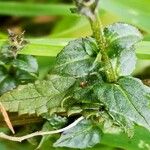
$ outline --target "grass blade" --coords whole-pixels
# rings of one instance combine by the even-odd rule
[[[3,15],[21,16],[26,16],[30,17],[35,16],[54,15],[68,16],[68,15],[70,16],[71,15],[70,10],[71,5],[70,7],[70,5],[62,4],[61,5],[55,4],[43,4],[37,3],[39,4],[32,3],[10,2],[0,2],[0,14]]]
[[[33,55],[38,56],[49,56],[54,57],[62,50],[64,46],[66,46],[69,41],[74,40],[73,38],[61,38],[47,39],[42,38],[44,39],[28,39],[29,43],[25,48],[20,51],[19,50],[19,54]],[[150,59],[150,41],[143,41],[137,44],[136,45],[136,53],[138,58],[141,59]],[[0,46],[7,40],[5,39],[1,39],[0,42]]]
[[[115,0],[102,0],[101,4],[100,2],[100,7],[107,11],[108,12],[112,13],[120,17],[120,21],[128,22],[129,23],[133,24],[137,26],[145,31],[150,32],[150,21],[148,21],[150,17],[149,9],[150,3],[150,1],[148,0]]]

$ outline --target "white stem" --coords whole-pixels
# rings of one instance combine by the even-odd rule
[[[71,124],[64,128],[57,130],[52,131],[48,131],[42,132],[44,131],[39,131],[23,136],[19,137],[9,136],[5,134],[2,132],[0,132],[0,138],[6,139],[12,141],[21,142],[27,139],[37,136],[49,135],[63,132],[77,125],[80,121],[84,119],[84,117],[82,116],[79,118]]]

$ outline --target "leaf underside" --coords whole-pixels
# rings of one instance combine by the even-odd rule
[[[6,109],[7,110],[10,112],[17,112],[21,115],[22,114],[35,114],[35,113],[39,115],[43,113],[45,113],[49,110],[56,107],[59,107],[61,102],[66,94],[68,89],[74,84],[75,80],[74,78],[68,77],[64,77],[56,75],[51,75],[48,81],[37,81],[33,84],[21,85],[16,89],[12,91],[8,92],[0,97],[0,100]]]

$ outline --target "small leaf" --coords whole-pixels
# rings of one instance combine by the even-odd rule
[[[1,66],[0,67],[0,84],[7,76],[7,70],[3,65]]]
[[[141,40],[142,38],[142,36],[138,29],[128,24],[122,23],[115,23],[105,28],[104,31],[107,42],[107,53],[109,57],[112,64],[114,70],[117,76],[121,76],[130,75],[133,71],[135,67],[136,62],[135,47],[134,49],[135,44]]]
[[[142,35],[137,28],[131,25],[123,23],[116,23],[111,25],[110,25],[104,29],[104,32],[107,40],[108,50],[109,57],[112,57],[117,55],[120,54],[121,51],[127,48],[131,48],[133,46],[138,42],[141,41],[142,37]]]
[[[43,118],[45,118],[49,124],[49,126],[50,126],[54,129],[59,129],[63,127],[67,122],[67,118],[66,117],[62,117],[55,114],[51,116],[45,116],[44,114]]]
[[[3,66],[0,66],[0,95],[6,92],[15,88],[17,84],[17,80],[16,82],[15,79],[14,79],[9,75],[5,65],[1,65]]]
[[[150,97],[150,88],[146,87],[140,80],[130,77],[121,77],[118,81],[118,83],[114,84],[107,83],[103,84],[100,85],[100,84],[95,87],[95,92],[97,95],[100,102],[104,103],[104,104],[107,108],[109,113],[113,116],[114,119],[122,124],[126,124],[126,122],[133,122],[150,130],[150,102],[148,98],[149,95]]]
[[[61,102],[65,96],[67,92],[68,89],[74,84],[75,80],[74,78],[70,77],[64,77],[56,75],[51,75],[48,81],[36,81],[34,84],[20,85],[18,88],[4,94],[0,97],[0,101],[3,104],[7,111],[12,112],[17,112],[20,114],[35,114],[35,113],[39,115],[43,113],[45,113],[49,110],[56,107],[59,107]]]
[[[16,60],[15,58],[12,63],[12,66],[16,69],[16,73],[17,79],[22,81],[25,80],[35,79],[37,78],[38,70],[38,64],[36,58],[32,56],[26,55],[19,55]]]
[[[92,147],[97,144],[100,143],[101,137],[101,132],[100,128],[91,122],[92,121],[86,120],[84,120],[82,121],[74,127],[64,132],[63,133],[60,138],[60,139],[57,140],[55,144],[54,142],[54,147],[63,147],[76,148],[83,149]]]
[[[9,91],[9,90],[13,90],[17,85],[17,82],[14,80],[16,79],[14,79],[8,75],[7,74],[3,80],[2,82],[1,80],[0,87],[0,94],[2,94]]]
[[[50,117],[51,116],[45,116],[45,115],[42,117],[47,119],[48,121],[45,123],[44,124],[42,128],[42,131],[48,131],[56,129],[59,129],[65,126],[66,123],[67,125],[67,121],[68,121],[66,117],[62,117],[55,114]],[[41,140],[37,148],[35,149],[40,149],[47,141],[54,137],[54,135],[44,135]]]
[[[28,55],[19,55],[13,62],[13,66],[16,67],[16,68],[24,71],[33,73],[37,73],[38,69],[38,64],[36,58],[32,56]]]
[[[58,54],[56,62],[56,65],[53,71],[56,73],[66,75],[78,77],[82,77],[87,75],[89,73],[92,66],[94,60],[96,56],[97,48],[96,44],[92,38],[88,38],[84,39],[80,39],[69,42],[69,44]]]

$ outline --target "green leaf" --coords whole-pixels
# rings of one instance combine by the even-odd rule
[[[18,69],[28,72],[35,73],[37,73],[38,69],[38,64],[36,58],[32,56],[26,55],[19,55],[13,62],[13,66]]]
[[[6,64],[3,64],[3,61],[0,65],[0,84],[7,76],[7,69],[3,66]]]
[[[5,64],[2,64],[2,66],[0,66],[0,95],[10,90],[14,89],[17,85],[17,81],[15,81],[15,79],[9,75],[7,69],[4,67],[6,67]]]
[[[101,82],[102,82],[102,79],[100,75],[98,76],[94,74],[93,75],[89,75],[83,78],[78,78],[80,79],[76,80],[76,83],[73,90],[72,97],[78,101],[78,102],[87,103],[95,103],[93,102],[97,101],[94,95],[93,96],[94,90],[93,92],[94,88],[93,88],[96,83]]]
[[[57,107],[59,107],[61,102],[65,96],[67,92],[68,89],[74,84],[75,80],[74,78],[70,77],[64,77],[56,75],[51,75],[47,81],[36,81],[34,84],[20,85],[18,88],[4,94],[0,97],[0,103],[1,101],[7,111],[12,112],[17,112],[20,114],[35,114],[35,113],[39,115],[47,112],[51,109]]]
[[[33,79],[37,78],[38,70],[38,64],[36,58],[32,56],[26,55],[19,55],[16,60],[15,58],[12,63],[12,66],[17,70],[16,73],[17,78],[20,80],[29,79],[27,80],[32,79]]]
[[[2,94],[9,91],[9,90],[13,90],[17,85],[17,81],[14,80],[16,79],[14,79],[8,75],[5,75],[5,77],[0,83],[0,94]]]
[[[56,64],[53,71],[56,73],[70,76],[81,77],[85,76],[89,73],[96,55],[97,49],[97,47],[95,41],[91,38],[87,38],[83,39],[79,39],[69,42],[69,43],[58,55],[56,60]]]
[[[63,147],[76,148],[83,149],[92,147],[97,144],[100,143],[101,137],[101,132],[100,128],[91,122],[92,121],[86,120],[84,120],[82,121],[74,127],[62,133],[61,137],[54,143],[54,147]]]
[[[111,25],[110,25],[104,29],[105,36],[107,41],[107,53],[109,57],[111,60],[112,65],[114,69],[114,70],[118,76],[129,75],[132,73],[135,68],[136,61],[135,48],[134,49],[135,44],[141,40],[142,38],[142,36],[138,29],[128,24],[122,23],[116,23]]]
[[[62,117],[55,114],[51,116],[47,115],[45,116],[44,114],[43,118],[47,119],[47,120],[46,124],[45,122],[42,128],[42,131],[48,131],[56,129],[59,129],[63,127],[67,124],[68,121],[66,117]],[[43,136],[37,148],[38,149],[39,149],[49,140],[51,140],[49,139],[55,136],[53,135],[47,135]]]
[[[138,42],[141,41],[142,37],[142,36],[138,29],[135,27],[131,25],[123,23],[116,23],[111,25],[110,25],[104,29],[104,32],[107,40],[108,50],[107,49],[108,53],[108,54],[110,58],[115,57],[120,54],[123,50],[127,48],[131,48],[133,46]]]
[[[123,50],[117,60],[116,62],[115,60],[116,65],[115,67],[117,75],[119,76],[123,76],[130,75],[133,71],[135,69],[137,57],[136,59],[135,49],[134,48],[131,48]],[[113,59],[112,62],[114,61]]]
[[[68,121],[66,117],[62,117],[55,114],[51,116],[45,116],[44,114],[43,118],[45,118],[49,124],[50,127],[51,125],[51,128],[55,129],[59,129],[63,127],[67,122]]]
[[[130,138],[124,133],[123,132],[119,134],[104,134],[101,140],[101,143],[112,147],[118,147],[122,149],[129,150],[149,150],[150,144],[150,133],[144,128],[137,126],[135,126],[135,133],[133,137],[131,138]]]
[[[124,125],[125,124],[129,122],[133,122],[150,130],[150,102],[148,96],[150,96],[150,88],[146,87],[140,80],[130,77],[122,77],[117,81],[119,82],[111,84],[109,83],[104,83],[100,85],[100,84],[95,87],[95,92],[100,102],[104,103],[106,106],[108,110],[108,113],[110,113],[116,121],[117,121]]]

